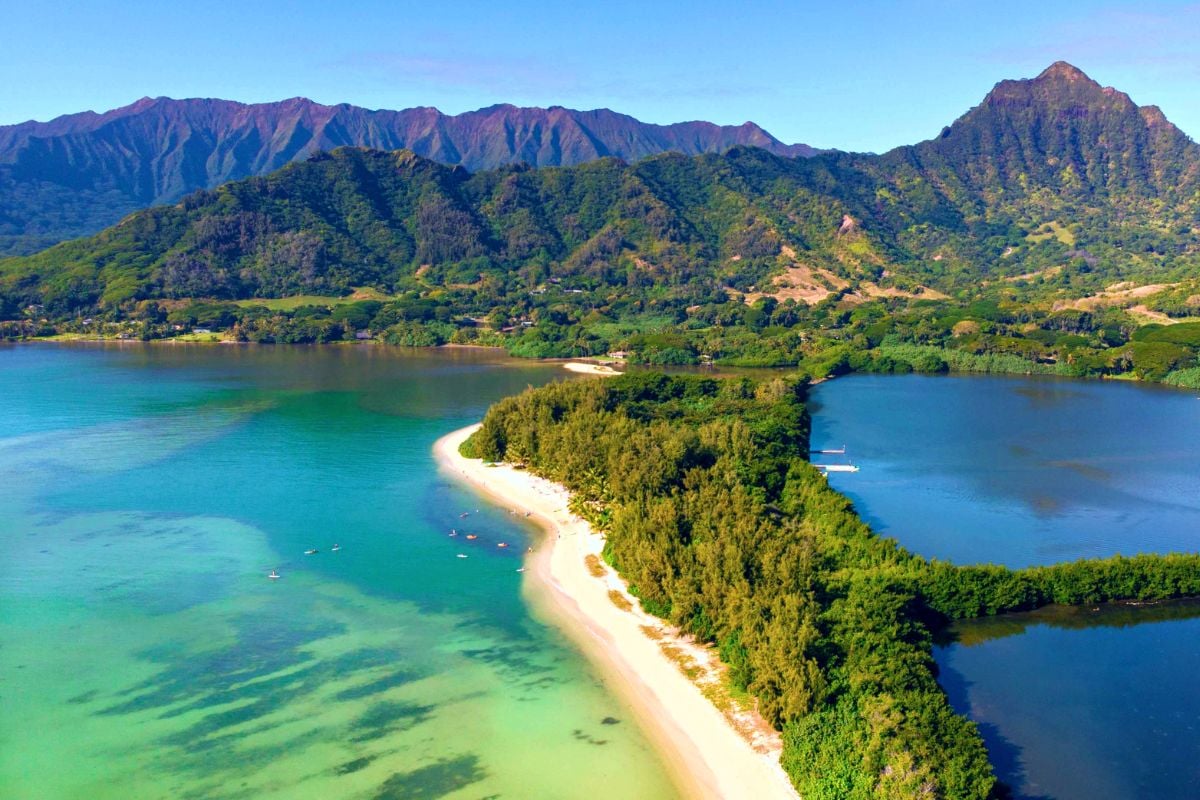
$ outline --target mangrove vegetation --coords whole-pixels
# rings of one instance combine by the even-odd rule
[[[753,695],[763,716],[784,734],[783,766],[805,800],[935,797],[962,799],[1002,797],[976,726],[953,711],[938,682],[931,651],[934,633],[950,621],[1059,604],[1089,604],[1126,599],[1145,601],[1200,595],[1200,555],[1138,555],[1015,570],[993,565],[961,566],[923,559],[873,532],[807,460],[809,428],[805,378],[724,379],[633,372],[610,380],[555,383],[494,404],[463,450],[469,456],[517,463],[572,490],[576,507],[606,534],[605,555],[646,609],[716,647],[733,681]]]

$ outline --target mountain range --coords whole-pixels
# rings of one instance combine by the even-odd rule
[[[295,162],[269,175],[231,182],[131,216],[114,228],[28,257],[0,261],[0,289],[12,306],[40,303],[60,314],[83,308],[117,308],[148,298],[215,297],[236,298],[348,292],[367,285],[385,292],[455,293],[459,312],[486,312],[548,279],[574,281],[608,297],[648,298],[685,307],[726,287],[750,292],[781,275],[836,288],[867,281],[895,296],[972,292],[987,280],[1073,266],[1064,279],[1077,284],[1196,273],[1200,253],[1200,148],[1152,107],[1138,107],[1126,94],[1101,86],[1069,64],[1056,63],[1032,80],[1004,81],[935,139],[876,155],[831,152],[797,160],[739,144],[723,154],[660,154],[629,164],[611,157],[564,168],[535,169],[520,164],[472,173],[403,151],[340,148]]]
[[[175,99],[150,97],[102,114],[88,112],[0,127],[0,254],[30,252],[60,240],[96,232],[134,210],[176,200],[190,192],[250,176],[266,174],[317,152],[343,146],[361,146],[385,150],[407,149],[423,157],[475,171],[519,162],[535,166],[568,166],[608,156],[630,161],[667,151],[691,155],[724,151],[735,145],[757,146],[782,156],[808,156],[818,152],[807,145],[785,145],[757,125],[721,126],[702,121],[657,126],[605,109],[579,111],[558,107],[544,109],[498,105],[458,115],[446,115],[434,108],[371,110],[345,104],[326,106],[300,97],[274,103],[248,104],[216,99]]]

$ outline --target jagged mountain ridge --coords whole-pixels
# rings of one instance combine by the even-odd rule
[[[396,111],[370,110],[346,104],[327,106],[302,98],[258,105],[211,99],[144,98],[130,105],[100,114],[85,112],[51,120],[0,127],[0,252],[23,252],[65,238],[96,232],[135,209],[177,200],[188,192],[255,175],[263,175],[316,152],[343,146],[362,146],[383,150],[407,149],[429,159],[475,171],[521,162],[536,166],[568,166],[611,155],[630,162],[669,150],[689,155],[723,151],[735,145],[753,145],[783,156],[809,156],[818,151],[806,145],[785,145],[757,125],[721,126],[702,121],[657,126],[605,109],[579,111],[558,107],[543,109],[498,105],[453,116],[425,107]]]
[[[1130,271],[1197,270],[1200,247],[1200,188],[1197,147],[1154,109],[1139,109],[1126,95],[1100,86],[1069,65],[1056,64],[1032,80],[1004,82],[935,139],[879,155],[831,153],[795,160],[741,145],[722,155],[658,155],[630,165],[609,158],[555,171],[511,166],[473,173],[437,164],[405,151],[339,149],[271,173],[186,197],[181,204],[144,211],[95,237],[67,243],[30,258],[0,262],[0,290],[19,304],[43,301],[58,312],[97,303],[106,307],[150,297],[239,297],[347,291],[350,286],[371,285],[395,292],[472,284],[486,274],[503,284],[534,280],[532,276],[580,277],[626,294],[638,286],[659,285],[683,292],[714,291],[721,285],[752,285],[795,262],[849,279],[884,274],[950,292],[978,285],[982,276],[1022,274],[1080,259],[1094,275],[1123,280]]]

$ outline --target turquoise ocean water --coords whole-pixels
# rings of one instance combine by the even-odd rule
[[[520,558],[538,534],[437,473],[429,450],[436,437],[479,418],[491,401],[564,375],[560,367],[516,363],[479,351],[418,352],[368,347],[38,346],[0,346],[0,754],[0,795],[15,798],[592,798],[600,785],[608,797],[675,798],[662,764],[621,703],[558,632],[540,622],[521,594]],[[448,537],[450,528],[479,534],[474,542]]]

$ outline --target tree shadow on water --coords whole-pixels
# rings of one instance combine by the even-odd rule
[[[987,749],[990,760],[1000,783],[995,793],[997,800],[1055,800],[1050,796],[1026,792],[1023,788],[1027,780],[1027,775],[1022,757],[1022,748],[1003,736],[995,725],[976,721],[977,727]]]
[[[997,778],[1000,783],[995,792],[996,800],[1055,800],[1049,796],[1028,793],[1023,790],[1028,778],[1022,756],[1023,748],[1005,737],[996,725],[976,719],[971,713],[969,694],[972,683],[959,671],[939,661],[937,673],[937,678],[955,711],[968,717],[975,723],[986,748]]]

